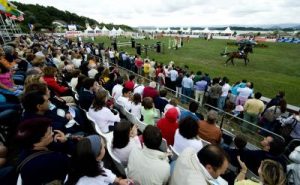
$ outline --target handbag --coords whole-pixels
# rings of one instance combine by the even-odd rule
[[[286,138],[290,137],[290,133],[292,132],[295,127],[297,123],[297,121],[295,118],[292,124],[284,125],[286,126],[281,126],[279,129],[279,134],[285,138]]]

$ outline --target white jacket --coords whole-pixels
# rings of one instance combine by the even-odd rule
[[[171,177],[171,180],[170,185],[226,185],[228,184],[225,180],[221,178],[215,179],[209,174],[205,168],[200,162],[197,156],[197,154],[193,148],[186,148],[180,155],[175,164],[175,168],[173,173]]]
[[[300,184],[300,146],[296,147],[294,151],[289,155],[290,160],[294,161],[291,164],[287,166],[287,171],[288,171],[292,170],[293,174],[293,176],[291,176],[289,180],[293,182],[295,183],[293,184]]]
[[[157,150],[148,149],[145,145],[143,149],[135,148],[130,152],[127,169],[128,169],[128,177],[141,184],[142,185],[160,185],[167,184],[168,180],[170,176],[170,167],[168,159],[167,154]]]

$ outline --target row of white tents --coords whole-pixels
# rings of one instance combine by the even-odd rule
[[[181,26],[180,30],[173,30],[168,27],[167,29],[163,29],[157,28],[154,30],[145,30],[143,31],[150,32],[154,33],[152,32],[160,33],[164,32],[165,33],[177,33],[179,31],[183,33],[190,34],[222,34],[231,35],[235,32],[231,30],[230,27],[228,27],[224,30],[223,31],[219,30],[209,30],[209,29],[207,26],[205,29],[201,30],[193,30],[189,27],[190,28],[185,29],[182,27]]]
[[[95,29],[93,29],[89,26],[87,26],[86,31],[85,29],[84,33],[89,34],[96,34],[107,35],[111,36],[124,35],[125,33],[125,31],[120,28],[116,29],[114,27],[110,30],[105,27],[104,25],[102,29],[101,29],[97,26],[96,25]]]

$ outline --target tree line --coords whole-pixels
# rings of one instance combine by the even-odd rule
[[[55,25],[52,24],[53,21],[58,20],[64,21],[67,24],[73,24],[77,25],[77,29],[82,31],[86,29],[85,26],[86,20],[91,25],[97,25],[101,28],[105,25],[108,29],[112,29],[112,27],[115,27],[116,29],[120,27],[124,30],[132,30],[134,29],[126,25],[115,25],[111,23],[107,24],[103,23],[100,23],[93,19],[84,16],[80,16],[75,13],[72,13],[68,11],[63,11],[56,8],[52,6],[47,6],[47,7],[36,4],[37,5],[29,4],[24,4],[17,2],[12,2],[13,4],[17,6],[20,11],[24,12],[24,21],[20,22],[21,29],[25,32],[29,32],[29,28],[28,24],[32,24],[34,25],[34,29],[35,31],[39,31],[42,29],[49,29],[47,30],[52,31],[55,29]]]

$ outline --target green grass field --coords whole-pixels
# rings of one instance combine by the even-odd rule
[[[209,73],[211,77],[220,77],[227,76],[232,84],[239,80],[246,79],[253,82],[255,91],[259,91],[262,92],[263,96],[271,98],[280,90],[285,90],[288,103],[296,106],[300,106],[300,97],[298,97],[300,89],[300,59],[299,55],[300,51],[300,44],[280,43],[264,43],[269,47],[265,48],[254,48],[254,52],[249,55],[250,63],[245,67],[243,60],[235,60],[235,66],[230,65],[224,66],[225,58],[219,55],[226,46],[228,47],[226,51],[236,51],[238,46],[228,46],[226,42],[233,42],[228,40],[212,40],[208,41],[201,39],[190,39],[189,43],[184,42],[184,47],[177,50],[168,49],[168,43],[169,39],[166,37],[156,40],[136,40],[137,43],[147,44],[151,45],[159,41],[164,43],[164,52],[159,54],[153,51],[148,51],[149,58],[153,58],[157,61],[164,63],[167,63],[172,60],[175,64],[180,66],[187,65],[195,72],[199,70],[206,73]],[[110,46],[110,40],[106,37],[96,38],[95,43],[104,42],[106,47]],[[135,50],[129,47],[122,47],[118,49],[126,51],[130,54],[135,54]],[[129,38],[118,38],[118,42],[129,41]],[[144,53],[141,57],[145,57]]]

